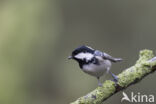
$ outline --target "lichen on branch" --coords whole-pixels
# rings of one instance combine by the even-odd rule
[[[98,87],[94,90],[86,95],[77,99],[76,101],[71,103],[72,104],[100,104],[105,100],[116,93],[125,88],[126,88],[131,85],[136,83],[142,79],[143,78],[150,73],[154,72],[156,69],[156,57],[154,57],[153,51],[145,49],[145,50],[140,51],[139,58],[136,62],[137,63],[129,68],[128,68],[123,71],[118,75],[117,75],[119,79],[118,80],[117,85],[114,81],[108,80],[107,80],[104,82],[102,87]]]

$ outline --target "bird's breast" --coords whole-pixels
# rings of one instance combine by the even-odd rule
[[[90,64],[83,65],[82,68],[82,69],[84,72],[94,76],[102,76],[105,72],[107,68],[111,66],[111,63],[107,62],[103,62],[99,64],[98,65],[90,63]]]

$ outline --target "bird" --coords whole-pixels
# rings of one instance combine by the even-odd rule
[[[118,77],[110,71],[110,69],[113,61],[114,62],[118,62],[122,61],[122,58],[115,58],[106,53],[100,51],[92,48],[88,46],[84,45],[83,45],[81,46],[80,46],[72,51],[71,55],[67,58],[70,59],[72,59],[78,62],[79,66],[82,70],[84,72],[88,74],[97,78],[98,82],[98,86],[102,86],[102,83],[100,81],[100,77],[104,75],[106,73],[110,73],[112,77],[113,77],[115,82],[119,81],[118,80]]]

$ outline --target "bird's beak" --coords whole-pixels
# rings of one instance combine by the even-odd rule
[[[69,55],[68,59],[72,59],[74,57],[70,56]]]

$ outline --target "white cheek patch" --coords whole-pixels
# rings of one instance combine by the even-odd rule
[[[85,46],[92,50],[94,50],[94,49],[88,46]]]
[[[80,53],[75,56],[75,57],[79,59],[83,59],[86,58],[84,59],[89,60],[94,57],[93,54],[89,53]]]

